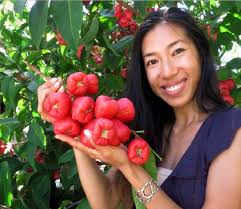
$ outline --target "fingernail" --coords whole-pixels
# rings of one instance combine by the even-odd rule
[[[54,87],[59,87],[60,85],[59,81],[58,83],[57,81],[54,85]]]
[[[64,92],[65,90],[63,86],[62,85],[59,89],[59,92]]]
[[[50,81],[53,85],[57,80],[57,78],[56,77],[51,79],[50,80]]]

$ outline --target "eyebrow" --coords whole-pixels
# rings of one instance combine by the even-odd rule
[[[168,45],[167,48],[170,49],[171,48],[180,42],[185,43],[186,43],[186,42],[180,39],[178,40],[173,42]],[[155,55],[155,52],[151,52],[146,54],[142,57],[145,58],[146,57]]]

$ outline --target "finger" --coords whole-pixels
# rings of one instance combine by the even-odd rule
[[[52,94],[52,90],[49,88],[47,89],[46,89],[40,94],[38,94],[38,109],[37,109],[39,113],[42,113],[43,111],[43,105],[46,98],[51,92]]]
[[[65,92],[65,90],[63,86],[61,86],[58,90],[58,92],[63,93]]]
[[[66,135],[58,134],[59,135],[55,135],[55,138],[59,139],[59,140],[64,142],[77,149],[81,151],[90,156],[90,157],[95,159],[99,157],[101,155],[96,151],[98,150],[92,149],[87,147],[77,140]]]

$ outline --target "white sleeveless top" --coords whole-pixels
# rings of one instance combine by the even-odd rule
[[[161,186],[162,184],[168,177],[172,172],[173,170],[168,169],[163,167],[157,167],[157,182],[158,186]]]

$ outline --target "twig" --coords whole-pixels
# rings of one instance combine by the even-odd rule
[[[29,68],[42,78],[46,81],[50,79],[50,78],[46,76],[38,69],[34,66],[30,64],[26,61],[23,61]]]
[[[66,208],[66,209],[70,209],[77,205],[82,201],[80,200],[71,204],[67,207]]]

